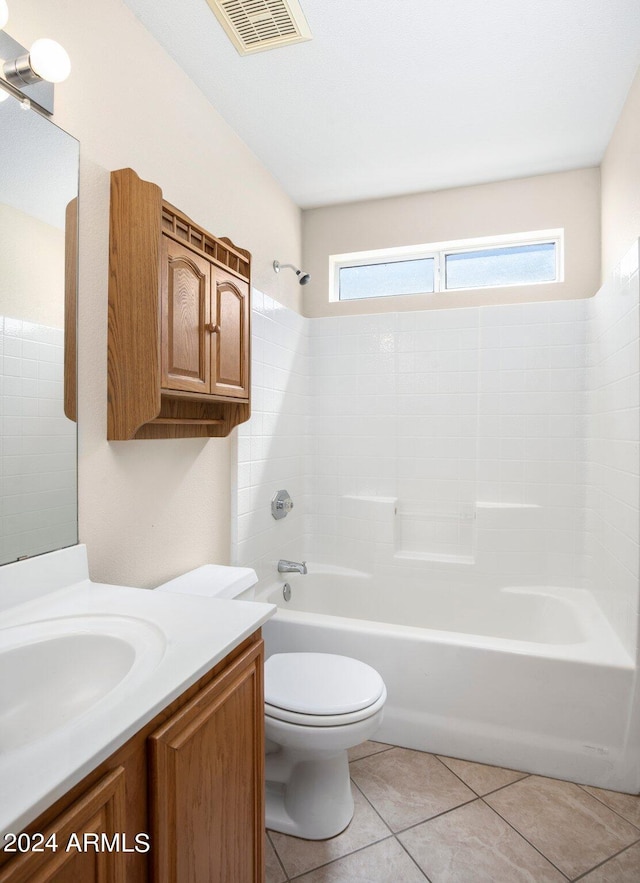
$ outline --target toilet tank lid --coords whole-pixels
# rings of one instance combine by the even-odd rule
[[[161,591],[230,599],[236,597],[257,583],[258,579],[254,569],[248,568],[207,564],[179,576],[158,586],[155,591]]]

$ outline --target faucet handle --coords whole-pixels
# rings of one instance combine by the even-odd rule
[[[271,512],[274,519],[278,520],[286,517],[289,512],[293,509],[293,501],[286,490],[280,490],[273,496],[271,503]]]

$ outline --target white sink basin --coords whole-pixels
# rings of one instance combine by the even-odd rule
[[[79,719],[108,696],[135,686],[159,664],[165,649],[165,637],[157,627],[143,620],[125,616],[94,615],[90,616],[72,616],[29,623],[0,630],[0,753],[11,751],[38,740]]]

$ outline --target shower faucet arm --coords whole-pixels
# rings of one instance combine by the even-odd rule
[[[306,562],[296,562],[283,559],[279,560],[277,568],[279,573],[291,573],[296,572],[302,574],[307,574],[307,569]]]

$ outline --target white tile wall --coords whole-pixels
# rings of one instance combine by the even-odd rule
[[[483,507],[478,511],[477,564],[479,571],[522,583],[577,585],[583,583],[582,542],[584,519],[586,390],[585,385],[587,300],[481,307],[478,442],[478,501],[501,504]]]
[[[577,584],[584,578],[581,555],[584,520],[584,461],[586,325],[586,301],[567,302],[312,320],[310,334],[314,414],[312,427],[315,478],[311,480],[310,497],[314,507],[309,526],[315,553],[324,559],[366,569],[382,565],[430,567],[459,579]],[[344,516],[337,501],[345,495],[396,497],[396,521],[387,548],[379,537],[375,543],[355,521]],[[476,519],[468,513],[479,502],[487,504],[475,510]]]
[[[254,289],[252,293],[252,417],[237,428],[236,475],[232,495],[236,516],[233,520],[232,559],[236,563],[254,567],[261,577],[273,572],[279,558],[302,560],[306,553],[304,536],[306,504],[305,499],[305,474],[310,467],[308,455],[308,361],[307,320]],[[288,489],[295,506],[286,518],[277,521],[271,516],[270,500],[279,489]]]
[[[634,642],[638,593],[638,438],[638,279],[636,251],[595,298],[573,301],[306,320],[257,293],[254,298],[253,417],[238,430],[235,560],[272,573],[279,557],[306,558],[399,576],[410,569],[430,572],[442,583],[593,585],[602,605],[630,649]],[[268,507],[273,493],[284,486],[297,504],[289,518],[275,523]]]
[[[0,560],[4,562],[74,544],[77,540],[76,498],[77,494],[76,463],[76,425],[64,416],[63,330],[0,316],[0,356],[3,368],[0,378],[0,418],[3,422],[0,437],[0,517],[1,521]]]
[[[638,248],[637,243],[611,275],[590,305],[588,352],[589,408],[586,553],[592,587],[601,605],[630,653],[635,654],[638,616],[638,582],[640,575],[639,557],[640,451],[639,303]]]

